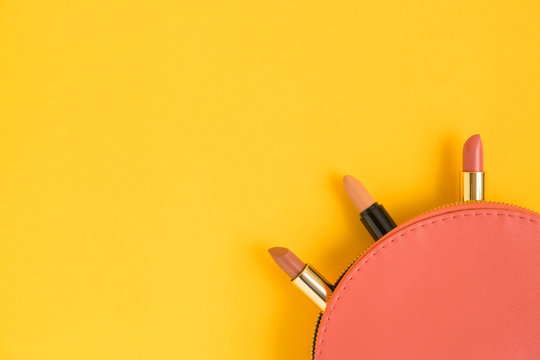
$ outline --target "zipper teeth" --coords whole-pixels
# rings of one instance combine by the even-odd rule
[[[356,261],[377,244],[376,240],[357,256],[355,258],[345,269],[340,275],[334,284],[337,288],[337,286],[349,269],[353,266]],[[470,201],[469,203],[477,203],[499,205],[504,205],[525,210],[535,214],[540,215],[539,213],[535,211],[525,207],[512,204],[504,202],[492,201]],[[320,324],[322,320],[323,313],[321,312],[318,317],[314,331],[312,343],[312,350],[311,352],[313,360],[315,357],[315,353],[316,341]],[[444,205],[436,207],[421,213],[414,218],[416,218],[431,212],[440,210],[446,208],[459,205],[464,204],[464,202],[455,201],[457,202],[448,203]]]
[[[315,328],[313,334],[313,340],[312,347],[311,358],[314,359],[315,357],[315,342],[318,332],[321,321],[323,316],[323,312],[319,312],[317,319]]]
[[[430,210],[422,212],[417,216],[421,216],[433,211],[436,211],[441,209],[459,205],[473,203],[487,204],[500,205],[511,206],[509,207],[519,208],[535,214],[540,215],[539,213],[534,210],[518,205],[513,204],[505,202],[495,201],[487,201],[483,200],[481,201],[474,201],[464,202],[458,201],[450,203],[430,209]]]

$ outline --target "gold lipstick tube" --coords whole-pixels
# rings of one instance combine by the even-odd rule
[[[304,269],[297,277],[292,280],[292,283],[296,286],[310,298],[320,309],[325,310],[327,302],[335,287],[327,281],[324,277],[317,272],[308,265]]]
[[[481,201],[485,200],[485,172],[462,172],[462,178],[460,190],[461,196],[462,201]]]

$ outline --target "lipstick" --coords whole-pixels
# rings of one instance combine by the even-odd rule
[[[376,241],[396,227],[396,224],[383,206],[376,202],[359,180],[347,174],[343,179],[344,186],[348,195],[359,212],[361,221],[365,227],[374,239]]]
[[[460,190],[462,201],[481,201],[485,199],[485,176],[483,160],[483,146],[480,135],[476,134],[467,139],[463,147],[463,163],[462,178]]]
[[[321,310],[325,310],[327,302],[334,288],[326,279],[315,270],[301,260],[292,252],[288,249],[283,247],[274,247],[267,250],[278,265],[290,278],[292,283],[296,286],[314,302]]]

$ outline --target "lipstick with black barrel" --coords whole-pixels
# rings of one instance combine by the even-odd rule
[[[374,199],[360,182],[350,175],[347,175],[342,179],[348,195],[359,212],[360,214],[361,221],[375,241],[379,240],[382,237],[397,226],[394,221],[383,206],[375,201]]]

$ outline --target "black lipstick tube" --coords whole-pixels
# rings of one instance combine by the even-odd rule
[[[360,214],[361,221],[365,227],[374,239],[376,241],[382,237],[397,226],[394,221],[383,206],[375,202],[370,206],[362,212]]]

